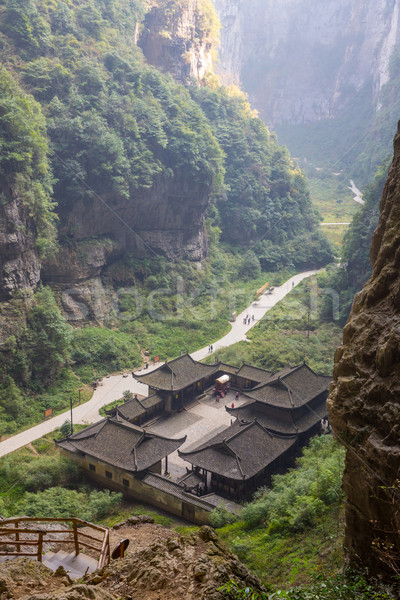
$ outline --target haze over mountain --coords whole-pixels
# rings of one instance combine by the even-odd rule
[[[391,150],[391,144],[396,127],[400,103],[398,98],[400,54],[399,38],[400,34],[399,11],[399,0],[378,0],[374,3],[360,0],[329,0],[317,2],[310,0],[215,0],[215,5],[222,24],[218,71],[224,82],[240,82],[265,122],[278,132],[280,141],[287,144],[294,155],[336,165],[336,170],[345,167],[357,173],[357,179],[364,182],[370,179],[376,167]]]

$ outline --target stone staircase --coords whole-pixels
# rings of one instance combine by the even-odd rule
[[[61,566],[67,573],[71,579],[78,579],[84,576],[85,574],[94,572],[98,567],[98,561],[85,554],[79,554],[77,555],[73,552],[69,553],[60,549],[58,552],[47,551],[42,557],[42,564],[49,568],[54,572]],[[0,556],[0,563],[11,560],[16,560],[16,556],[11,555],[9,556]],[[33,560],[37,561],[37,556],[32,554],[29,558]]]
[[[72,579],[77,579],[109,564],[111,555],[110,548],[110,539],[108,529],[76,518],[34,518],[26,516],[0,520],[0,562],[24,556],[40,562],[55,572],[61,566]],[[66,550],[58,549],[55,553],[49,549],[55,546],[59,549],[61,545],[68,547]],[[86,549],[90,549],[92,556],[86,554]]]
[[[69,553],[60,549],[59,551],[55,553],[50,551],[43,555],[42,564],[44,565],[53,571],[56,571],[60,566],[63,567],[71,579],[76,579],[80,578],[86,574],[94,572],[98,566],[98,561],[85,554],[79,554],[77,555],[73,552]]]

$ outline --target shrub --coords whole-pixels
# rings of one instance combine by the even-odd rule
[[[72,490],[57,486],[45,490],[37,493],[26,492],[22,499],[16,504],[16,512],[22,514],[33,517],[45,517],[49,515],[60,518],[77,517],[90,521],[95,521],[102,518],[118,509],[122,500],[122,494],[108,491],[94,491],[89,493],[80,491]]]
[[[231,524],[237,521],[238,517],[223,507],[218,507],[210,513],[209,521],[211,526],[215,528],[220,528],[227,524]]]
[[[342,497],[341,492],[342,462],[343,450],[329,435],[312,439],[309,446],[304,449],[302,457],[298,459],[298,468],[290,470],[287,474],[274,476],[272,489],[261,489],[255,496],[254,500],[246,505],[243,509],[240,518],[249,529],[261,525],[268,526],[268,533],[277,533],[302,531],[314,525],[318,516],[324,512],[327,507]]]

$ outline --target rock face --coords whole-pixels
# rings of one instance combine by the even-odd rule
[[[343,485],[347,497],[346,510],[346,545],[350,561],[368,567],[372,573],[394,574],[400,572],[400,487],[399,483],[400,465],[400,128],[394,142],[395,155],[381,201],[381,216],[371,247],[372,276],[355,298],[350,316],[343,335],[343,345],[338,348],[335,357],[334,378],[328,403],[330,418],[335,434],[347,449],[346,467]]]
[[[10,188],[3,182],[0,186],[0,195],[7,199],[4,203],[0,201],[0,300],[6,299],[16,290],[36,287],[40,277],[41,263],[35,247],[36,237],[36,230],[28,210],[24,205],[22,199],[15,196]]]
[[[199,0],[189,0],[181,6],[177,6],[176,13],[171,15],[169,20],[165,10],[156,6],[146,15],[143,31],[139,39],[139,45],[142,49],[149,63],[172,75],[177,82],[187,84],[191,79],[202,80],[206,74],[212,71],[212,45],[198,26],[199,6]],[[169,5],[166,10],[174,11]]]
[[[70,321],[77,322],[88,320],[102,322],[112,314],[114,298],[113,283],[124,285],[131,282],[117,280],[113,271],[114,262],[128,253],[140,258],[146,256],[163,256],[171,260],[184,259],[200,266],[208,253],[208,244],[204,226],[206,211],[209,201],[210,189],[205,182],[196,185],[193,181],[178,174],[173,180],[160,176],[153,187],[129,199],[115,199],[85,198],[60,209],[60,230],[61,250],[43,265],[41,276],[43,282],[52,286],[58,294],[64,314]]]
[[[223,600],[224,594],[217,589],[232,578],[242,587],[252,587],[256,591],[264,591],[261,583],[226,547],[210,527],[204,526],[197,533],[187,536],[178,536],[174,534],[169,538],[162,540],[107,567],[101,575],[94,574],[87,583],[99,582],[100,587],[112,593],[114,597],[135,600],[152,600],[158,598],[164,598],[170,600]]]
[[[241,81],[255,106],[268,124],[313,122],[337,116],[361,94],[364,103],[371,102],[377,111],[380,107],[382,88],[390,79],[390,59],[399,41],[400,33],[400,0],[377,0],[373,3],[362,0],[327,0],[323,2],[307,0],[213,0],[220,19],[222,35],[217,70],[226,82]]]
[[[59,209],[60,223],[60,240],[66,238],[78,244],[85,242],[87,253],[93,240],[98,237],[98,251],[103,253],[102,257],[94,255],[96,241],[92,246],[90,253],[93,263],[92,267],[84,260],[85,265],[78,267],[78,271],[94,267],[95,272],[102,262],[122,250],[134,253],[138,257],[151,253],[165,256],[171,260],[181,258],[200,263],[207,253],[207,249],[203,227],[211,190],[211,183],[202,182],[197,184],[190,177],[177,170],[175,177],[160,176],[149,190],[135,192],[129,199],[86,197],[67,206]],[[69,279],[68,267],[63,260],[56,274],[50,266],[50,272],[59,279]],[[102,240],[111,240],[112,251],[108,248],[101,250]],[[74,277],[82,278],[74,267],[70,267],[74,270]]]

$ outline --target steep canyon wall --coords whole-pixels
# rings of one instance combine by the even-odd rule
[[[217,69],[224,81],[241,81],[266,122],[274,126],[282,122],[301,123],[336,117],[363,90],[367,100],[379,110],[382,88],[390,79],[390,59],[399,40],[400,31],[399,14],[400,0],[381,0],[371,3],[360,0],[328,0],[324,2],[314,2],[310,0],[283,0],[278,3],[272,0],[213,0],[222,25],[221,42]]]
[[[335,433],[347,449],[346,466],[343,485],[346,496],[346,546],[351,562],[367,566],[372,573],[398,574],[400,570],[400,407],[400,161],[400,128],[394,142],[394,158],[382,197],[380,221],[372,242],[371,255],[373,274],[362,290],[355,297],[351,313],[343,334],[343,344],[337,350],[335,357],[334,378],[328,403],[331,422]]]

